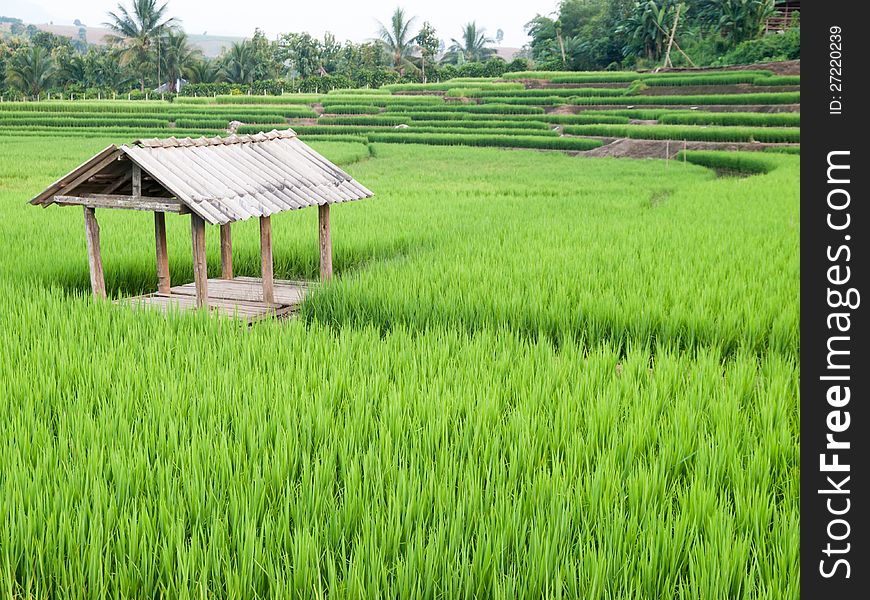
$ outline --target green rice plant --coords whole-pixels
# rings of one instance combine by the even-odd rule
[[[327,96],[340,95],[356,95],[379,94],[383,94],[390,95],[390,90],[384,87],[380,88],[356,88],[338,89],[330,90],[327,94]]]
[[[516,105],[549,106],[574,103],[578,97],[576,95],[567,97],[554,95],[548,95],[546,96],[511,96],[483,97],[479,99],[482,104],[492,103]],[[624,103],[624,97],[621,95],[617,97],[621,103]]]
[[[362,125],[299,125],[292,128],[300,134],[352,134],[369,131],[388,132],[430,133],[445,134],[451,133],[462,134],[470,133],[468,128],[451,126],[448,122],[439,122],[437,126],[425,126],[413,125],[408,128],[397,128],[378,124]],[[557,132],[546,129],[518,127],[516,128],[498,127],[496,128],[482,128],[473,130],[475,135],[491,135],[508,136],[512,135],[531,136],[558,136]]]
[[[447,96],[477,98],[498,98],[502,97],[521,98],[591,96],[625,96],[625,90],[621,88],[551,88],[527,89],[520,91],[509,89],[472,88],[454,88],[447,91]]]
[[[788,76],[772,76],[766,76],[756,77],[753,81],[753,85],[764,86],[785,86],[800,85],[800,75]]]
[[[366,116],[351,116],[329,117],[321,116],[317,121],[317,125],[369,125],[392,126],[411,123],[411,119],[405,116],[389,115],[378,115]]]
[[[380,112],[380,107],[373,105],[356,105],[328,104],[323,108],[330,114],[353,114],[357,115],[362,114],[376,114]]]
[[[172,109],[173,105],[167,102],[134,102],[105,100],[101,101],[70,101],[13,102],[0,102],[0,115],[9,112],[32,112],[60,114],[81,112],[94,113],[146,113],[167,112]]]
[[[174,104],[191,105],[204,105],[214,103],[214,98],[212,97],[200,96],[202,97],[182,96],[177,96],[173,102]]]
[[[334,135],[324,134],[306,134],[298,136],[308,142],[321,142],[325,141],[332,142],[345,142],[365,145],[368,149],[368,138],[363,134],[359,135],[345,134]],[[257,133],[253,131],[248,132],[249,133]]]
[[[90,298],[81,210],[25,207],[22,202],[101,149],[129,138],[68,130],[69,135],[0,135],[0,234],[7,243],[0,259],[0,404],[0,589],[11,598],[293,597],[696,598],[800,598],[800,158],[756,152],[767,171],[744,179],[718,178],[706,166],[678,162],[601,159],[495,148],[306,140],[377,194],[373,199],[333,206],[335,278],[314,288],[293,319],[245,327],[217,315],[139,310]],[[114,298],[155,289],[153,216],[136,211],[99,211],[107,287]],[[317,210],[273,215],[276,279],[318,277]],[[192,280],[189,217],[166,215],[170,266],[174,284]],[[236,273],[259,276],[259,223],[254,219],[232,225]],[[220,274],[218,231],[207,229],[210,274]]]
[[[552,81],[554,83],[574,83],[597,82],[619,82],[624,81],[629,82],[638,78],[638,73],[634,72],[576,72],[570,73],[563,71],[521,71],[517,72],[504,73],[503,78],[508,80],[517,79],[540,79]]]
[[[421,107],[395,106],[386,106],[385,112],[395,112],[410,113],[425,112],[429,113],[437,111],[474,113],[489,114],[542,114],[545,112],[543,108],[536,106],[527,106],[504,104],[446,104]]]
[[[629,123],[629,117],[610,115],[604,115],[597,112],[589,111],[577,114],[546,114],[539,112],[528,114],[482,114],[465,111],[437,111],[433,112],[420,112],[404,113],[414,121],[473,121],[481,120],[502,121],[517,121],[525,123],[535,122],[546,124],[599,123]]]
[[[419,105],[440,105],[444,103],[442,96],[433,96],[409,95],[405,96],[385,95],[343,95],[330,98],[323,98],[321,104],[325,107],[343,105],[360,105],[379,106],[404,105],[416,106]]]
[[[152,119],[145,119],[125,117],[108,116],[97,118],[79,118],[67,116],[48,116],[8,117],[0,114],[0,126],[7,127],[36,126],[57,127],[55,128],[113,126],[120,127],[165,128],[168,124],[168,120]]]
[[[513,135],[506,135],[494,132],[490,133],[477,132],[474,134],[438,133],[434,131],[409,130],[400,132],[372,132],[367,135],[370,142],[409,143],[440,145],[480,146],[561,150],[585,151],[603,145],[596,140],[564,138],[554,136],[521,134]]]
[[[670,125],[617,125],[589,124],[587,125],[566,125],[563,132],[573,135],[585,135],[643,139],[680,140],[734,142],[796,143],[800,141],[800,128],[750,127],[709,127]]]
[[[765,152],[769,152],[800,155],[800,146],[770,146],[762,149]]]
[[[665,112],[656,117],[661,124],[710,125],[722,125],[776,127],[800,127],[800,113],[750,113],[744,112],[732,113],[691,111],[693,112]]]
[[[175,126],[179,128],[189,129],[196,128],[225,129],[229,126],[229,122],[223,119],[205,118],[180,118],[175,120]]]
[[[526,87],[519,83],[514,83],[499,81],[488,78],[454,78],[446,81],[422,84],[423,83],[391,84],[384,87],[392,92],[435,91],[445,91],[452,88],[461,88],[468,87],[483,88],[496,90],[524,90]]]
[[[776,104],[795,104],[800,102],[800,92],[775,92],[771,93],[720,94],[698,95],[674,95],[618,97],[573,97],[569,103],[583,105],[603,105],[607,104],[630,105],[644,104],[665,105],[714,105],[718,104],[727,105]]]
[[[275,104],[308,104],[318,102],[323,96],[316,94],[286,94],[278,96],[250,95],[218,95],[210,100],[217,104],[262,104],[266,105]]]
[[[764,70],[741,70],[739,74],[725,71],[719,73],[705,72],[700,72],[696,74],[688,74],[677,72],[662,73],[614,72],[598,72],[572,73],[548,72],[546,77],[541,77],[548,79],[554,83],[584,83],[607,82],[624,82],[629,83],[636,80],[642,80],[649,85],[656,85],[674,79],[678,80],[682,79],[688,82],[680,85],[708,85],[703,83],[697,83],[705,80],[722,79],[771,75],[772,72]],[[515,78],[510,76],[514,74],[505,74],[505,78]]]
[[[63,129],[47,126],[14,126],[8,127],[0,126],[0,135],[8,136],[12,135],[20,138],[35,137],[56,137],[62,133],[63,137],[68,138],[91,139],[104,136],[115,136],[124,143],[137,139],[150,138],[164,138],[170,135],[177,137],[193,137],[226,135],[226,128],[215,129],[205,128],[191,129],[163,128],[108,127],[104,126],[92,127],[76,127]]]
[[[677,160],[683,160],[722,172],[747,175],[768,173],[776,167],[757,153],[751,152],[693,151],[680,151],[677,156]]]
[[[676,109],[670,108],[623,109],[585,110],[579,114],[596,117],[603,116],[617,116],[640,120],[657,120],[663,115],[681,112],[688,112],[687,109],[681,107]]]
[[[530,129],[545,130],[550,128],[549,124],[543,121],[521,120],[509,120],[505,119],[493,120],[477,118],[473,119],[451,120],[443,120],[439,119],[427,120],[416,119],[406,121],[415,127],[449,127],[453,128],[457,127],[468,128],[497,128],[501,127],[513,129]]]
[[[726,72],[694,75],[676,76],[653,76],[641,77],[641,79],[647,86],[672,86],[676,87],[689,86],[702,86],[731,85],[748,83],[750,84],[755,83],[759,76],[756,72],[739,72]]]
[[[548,114],[543,117],[548,123],[561,124],[586,124],[590,123],[613,124],[627,124],[630,120],[628,116],[592,114],[589,112],[574,114]]]

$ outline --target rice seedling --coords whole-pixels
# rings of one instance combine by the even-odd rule
[[[664,112],[655,117],[660,123],[669,124],[745,126],[764,127],[800,127],[800,113],[748,113],[744,112],[734,113],[691,111],[693,112]]]
[[[772,76],[766,76],[758,77],[752,82],[756,85],[763,86],[771,86],[800,85],[800,75],[790,76]]]
[[[600,141],[578,138],[573,139],[558,137],[550,132],[536,132],[527,130],[507,131],[502,129],[490,130],[476,130],[473,134],[434,129],[422,130],[414,130],[386,132],[376,131],[366,134],[369,142],[406,143],[455,146],[479,146],[579,151],[589,150],[602,145]]]
[[[439,121],[435,126],[412,125],[407,128],[397,128],[381,124],[359,125],[303,125],[293,126],[294,131],[300,134],[306,133],[311,134],[327,134],[331,133],[344,134],[362,133],[371,131],[376,132],[392,132],[416,134],[430,133],[441,134],[454,134],[495,135],[501,137],[506,137],[515,135],[526,136],[540,136],[557,137],[558,133],[547,128],[529,128],[521,127],[511,128],[505,127],[481,128],[471,131],[467,128],[450,126],[450,122]]]
[[[683,95],[643,96],[619,97],[572,97],[569,103],[576,104],[602,105],[607,104],[634,105],[641,104],[666,105],[718,105],[783,104],[795,104],[800,103],[800,92],[766,92],[764,93],[729,94]],[[505,100],[500,98],[499,102]]]
[[[387,105],[384,112],[402,112],[406,113],[443,111],[450,112],[460,112],[490,114],[542,114],[546,111],[539,106],[526,106],[494,103],[482,104],[455,104],[428,105],[419,107],[413,106],[405,106]]]
[[[334,117],[321,116],[317,121],[317,125],[372,125],[393,126],[401,124],[407,124],[411,122],[410,117],[398,115],[379,115],[338,116]]]
[[[712,126],[708,127],[673,125],[620,125],[588,124],[586,125],[568,125],[563,128],[565,133],[575,135],[586,135],[630,138],[734,142],[743,142],[796,143],[800,142],[800,128],[759,127],[724,127]]]
[[[517,90],[511,89],[487,88],[454,88],[447,91],[447,96],[476,98],[491,97],[512,97],[535,98],[542,97],[547,98],[551,97],[592,96],[625,96],[625,90],[621,88],[550,88]]]
[[[373,105],[354,105],[332,104],[327,104],[326,108],[329,114],[376,114],[380,112],[380,107]]]

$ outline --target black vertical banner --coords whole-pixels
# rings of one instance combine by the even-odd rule
[[[870,266],[867,180],[870,176],[866,158],[866,99],[861,97],[867,76],[866,49],[870,38],[863,15],[865,2],[831,1],[804,1],[801,13],[802,154],[801,172],[801,597],[839,599],[866,598],[870,592],[870,534],[867,527],[867,513],[870,508],[867,456],[870,451],[870,424],[867,411],[870,370],[867,349],[869,345],[866,311],[867,273]]]

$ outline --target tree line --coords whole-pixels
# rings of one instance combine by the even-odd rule
[[[548,70],[591,70],[657,66],[673,32],[678,53],[674,57],[675,65],[693,59],[698,64],[712,64],[728,53],[764,38],[765,24],[775,11],[775,0],[562,0],[553,14],[534,16],[525,27],[532,40],[510,64],[495,56],[494,41],[474,20],[462,26],[459,36],[444,43],[433,26],[398,7],[387,21],[380,24],[375,38],[363,43],[340,42],[329,32],[319,39],[307,33],[284,33],[271,41],[258,29],[250,39],[231,44],[218,58],[208,59],[193,45],[177,19],[168,15],[168,4],[158,4],[157,0],[132,0],[107,13],[105,25],[110,31],[105,45],[88,44],[83,25],[76,39],[55,35],[10,19],[12,35],[0,40],[0,91],[36,96],[49,92],[85,95],[124,93],[145,94],[155,89],[165,93],[175,93],[179,82],[190,83],[188,93],[246,89],[271,93],[286,91],[317,91],[338,87],[378,87],[388,83],[437,81],[458,76],[499,76],[506,72],[534,68]],[[797,50],[773,43],[772,58],[791,58],[799,49],[799,29]]]

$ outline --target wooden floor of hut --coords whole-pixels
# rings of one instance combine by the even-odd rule
[[[224,279],[216,278],[208,280],[208,306],[210,311],[224,316],[235,317],[247,322],[255,322],[263,319],[289,316],[297,310],[311,286],[311,282],[283,280],[274,280],[274,289],[275,303],[271,304],[263,301],[262,279],[253,277],[239,277]],[[135,297],[124,300],[136,307],[156,308],[165,312],[181,309],[195,309],[195,283],[190,283],[171,287],[169,295],[154,293]]]

